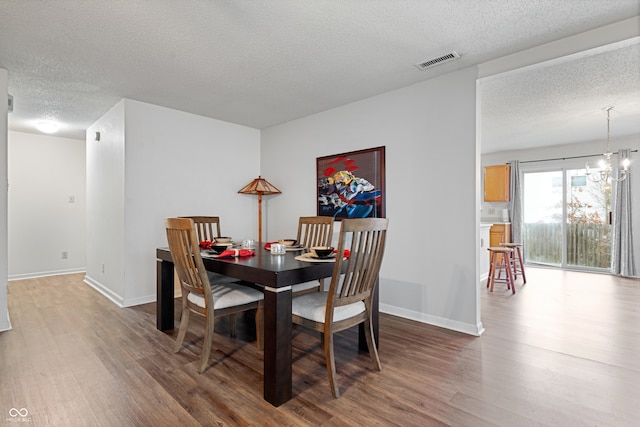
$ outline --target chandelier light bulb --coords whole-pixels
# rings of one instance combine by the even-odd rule
[[[627,171],[630,165],[630,159],[626,158],[622,160],[622,166],[623,170]]]

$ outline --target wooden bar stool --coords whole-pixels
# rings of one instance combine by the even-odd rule
[[[526,284],[526,278],[523,260],[521,246],[522,248],[522,243],[500,243],[499,246],[510,248],[514,250],[514,253],[512,254],[513,276],[516,281],[518,277],[518,273],[520,273],[523,279],[523,284]]]
[[[513,277],[512,265],[513,249],[505,247],[489,247],[488,250],[490,253],[490,267],[487,280],[487,286],[492,293],[495,282],[502,282],[506,283],[508,288],[515,294],[515,289]],[[501,274],[504,269],[505,273],[505,278],[503,279]]]

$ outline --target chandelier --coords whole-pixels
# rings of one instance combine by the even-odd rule
[[[595,170],[591,170],[587,161],[586,167],[586,174],[590,181],[595,182],[623,181],[630,172],[629,168],[630,161],[627,157],[620,162],[620,167],[617,176],[614,176],[614,172],[611,163],[611,157],[613,154],[610,149],[610,112],[614,107],[611,106],[603,108],[607,113],[607,140],[606,151],[598,162]]]

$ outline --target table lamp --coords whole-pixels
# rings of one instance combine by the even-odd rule
[[[237,192],[241,194],[254,194],[258,195],[258,242],[262,242],[262,195],[281,194],[280,190],[260,176]]]

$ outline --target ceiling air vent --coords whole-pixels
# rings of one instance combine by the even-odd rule
[[[453,51],[445,55],[432,59],[419,63],[415,64],[420,70],[424,70],[459,58],[461,56],[457,52]]]

